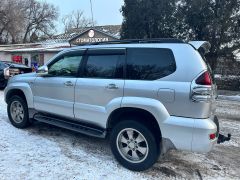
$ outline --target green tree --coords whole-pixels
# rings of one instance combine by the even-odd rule
[[[160,38],[158,37],[167,38],[172,37],[175,35],[172,27],[176,24],[176,19],[173,15],[176,9],[175,0],[125,0],[121,11],[123,15],[124,19],[123,21],[121,35],[122,39],[149,38]]]
[[[182,22],[178,26],[178,37],[185,39],[198,40],[205,40],[211,42],[211,49],[208,58],[212,67],[214,68],[216,63],[217,57],[225,56],[229,56],[233,57],[233,52],[240,49],[240,0],[181,0],[181,3],[178,3],[178,6],[176,16]]]
[[[217,58],[223,56],[233,57],[233,52],[240,49],[240,0],[125,0],[121,11],[124,17],[121,34],[122,39],[147,38],[167,38],[176,37],[187,41],[190,40],[205,40],[210,42],[212,46],[208,55],[208,59],[214,70]]]

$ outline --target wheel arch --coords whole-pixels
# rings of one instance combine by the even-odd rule
[[[131,118],[132,116],[133,120],[138,121],[141,123],[142,123],[152,130],[153,130],[154,134],[157,138],[158,136],[160,141],[162,137],[160,126],[155,116],[150,112],[144,109],[133,107],[120,107],[122,108],[115,109],[110,115],[107,122],[107,129],[111,130],[114,126],[115,125],[123,119],[129,119],[130,116]],[[147,118],[147,122],[146,120]],[[137,119],[139,120],[136,120]]]
[[[8,104],[8,100],[9,101],[11,97],[16,96],[16,95],[22,98],[27,102],[26,96],[25,95],[23,91],[19,89],[12,89],[8,91],[6,95],[6,101]]]
[[[32,93],[31,88],[27,86],[25,87],[26,86],[22,86],[20,87],[7,87],[7,89],[5,91],[5,101],[7,104],[9,100],[12,96],[17,95],[21,97],[27,102],[28,108],[33,108],[33,97]]]

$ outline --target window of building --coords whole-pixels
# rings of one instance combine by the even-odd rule
[[[170,49],[158,48],[131,48],[127,50],[128,55],[127,56],[127,79],[138,80],[154,80],[162,78],[171,74],[176,71],[176,65],[173,53]]]

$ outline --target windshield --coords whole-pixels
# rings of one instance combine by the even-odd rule
[[[0,69],[4,69],[4,68],[8,67],[8,65],[2,62],[0,62]]]
[[[26,68],[28,68],[26,65],[22,64],[15,63],[11,62],[4,62],[5,65],[12,67]]]

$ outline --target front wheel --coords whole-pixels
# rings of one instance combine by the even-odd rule
[[[30,122],[29,123],[28,111],[28,107],[26,101],[22,98],[18,96],[14,96],[12,97],[11,97],[8,103],[7,109],[8,113],[8,115],[9,119],[13,126],[17,127],[18,128],[25,128],[29,126]]]
[[[119,123],[113,128],[111,136],[111,146],[112,152],[117,160],[126,168],[135,171],[141,171],[145,170],[149,168],[157,161],[160,151],[160,145],[156,139],[154,135],[148,127],[141,123],[136,121],[132,121],[128,120],[129,121],[124,121]]]

